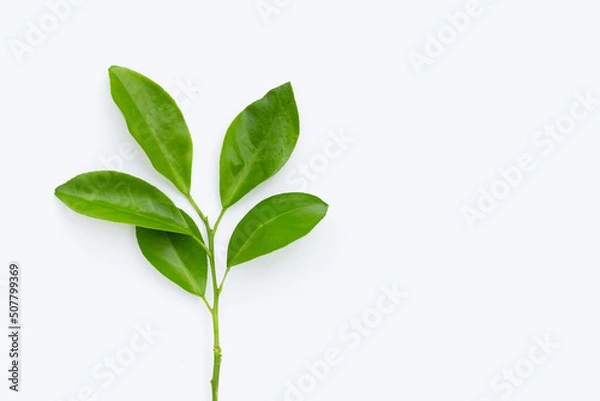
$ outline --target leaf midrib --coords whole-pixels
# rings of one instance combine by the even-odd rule
[[[169,158],[165,156],[167,153],[167,149],[164,148],[162,144],[158,139],[158,135],[146,118],[145,114],[143,113],[133,97],[131,96],[127,87],[123,82],[120,77],[117,76],[117,78],[125,90],[125,93],[131,101],[139,115],[141,116],[143,121],[149,129],[152,134],[150,136],[161,150],[160,157],[165,160],[174,178],[177,182],[176,187],[186,188],[185,183],[181,179],[175,169],[174,166]]]
[[[94,202],[81,197],[78,197],[73,195],[62,193],[63,196],[76,200],[82,201],[92,205],[98,205],[110,209],[118,211],[131,216],[142,217],[148,220],[165,224],[164,220],[153,218],[149,215],[133,213],[128,209],[121,208],[113,204],[102,201],[96,201]],[[171,226],[170,224],[166,224],[174,228],[181,228],[181,226]],[[183,234],[183,232],[177,232]],[[184,233],[188,233],[187,231]]]
[[[196,292],[196,295],[202,295],[202,292],[199,286],[195,281],[188,270],[186,264],[183,260],[180,254],[178,249],[172,239],[171,237],[172,236],[167,233],[167,237],[172,246],[179,261],[183,267],[183,271],[188,280],[188,281]]]
[[[282,217],[300,210],[307,209],[318,205],[311,205],[309,206],[305,206],[292,209],[286,212],[272,218],[266,221],[262,224],[257,227],[247,239],[242,247],[240,247],[238,251],[232,259],[233,262],[239,255],[243,251],[247,248],[251,240],[260,229],[269,224],[273,221],[277,220]]]
[[[256,165],[256,160],[261,153],[264,147],[270,141],[267,141],[267,137],[266,135],[261,138],[257,151],[252,154],[247,163],[245,163],[242,173],[235,176],[234,180],[237,181],[233,189],[230,194],[227,204],[228,204],[232,201],[241,185],[250,174],[250,166]],[[275,125],[275,121],[273,121],[268,124],[268,128],[265,132],[272,132],[271,128]],[[286,103],[290,103],[289,101]],[[278,167],[281,168],[282,166]]]

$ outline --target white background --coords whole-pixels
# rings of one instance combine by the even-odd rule
[[[354,141],[310,182],[306,189],[330,203],[330,214],[309,236],[285,249],[236,268],[229,277],[222,303],[222,341],[225,355],[221,381],[221,400],[283,400],[284,385],[305,373],[304,361],[320,358],[331,343],[343,351],[343,359],[306,399],[456,400],[501,399],[489,386],[493,376],[527,356],[535,332],[549,333],[562,344],[553,357],[539,367],[511,399],[528,400],[597,399],[600,351],[598,269],[600,265],[599,234],[600,109],[589,115],[548,157],[536,155],[538,166],[470,233],[459,214],[462,206],[475,203],[477,190],[498,179],[497,167],[506,167],[531,146],[531,132],[567,112],[577,90],[600,96],[600,29],[597,4],[586,0],[552,1],[499,1],[483,6],[484,12],[418,76],[408,60],[409,50],[423,52],[426,37],[446,25],[445,12],[465,10],[465,0],[387,1],[294,1],[264,21],[253,0],[209,1],[88,0],[73,8],[72,13],[19,63],[9,44],[25,40],[28,20],[36,24],[49,10],[40,0],[1,1],[0,36],[6,40],[0,66],[2,213],[1,217],[0,278],[6,279],[9,262],[17,261],[23,269],[23,392],[10,395],[2,373],[1,400],[72,400],[87,384],[100,388],[97,400],[208,400],[212,342],[209,317],[200,301],[167,281],[146,262],[136,246],[133,228],[78,216],[53,197],[54,188],[78,173],[106,168],[101,160],[112,159],[132,140],[109,93],[107,68],[115,63],[143,72],[174,94],[181,83],[194,82],[198,95],[179,97],[195,143],[193,194],[213,220],[219,209],[217,164],[224,130],[239,111],[277,85],[291,80],[299,103],[302,131],[295,153],[281,173],[251,193],[226,215],[218,241],[224,244],[236,223],[258,200],[275,193],[300,189],[291,181],[300,165],[316,161],[329,141],[328,131],[343,129]],[[356,349],[349,349],[338,333],[353,315],[358,317],[374,305],[381,284],[400,283],[412,292],[410,299],[373,330]],[[163,335],[106,389],[90,376],[93,366],[126,346],[139,323],[161,328]],[[144,154],[140,151],[117,167],[151,181],[188,208],[166,179],[154,172]],[[7,343],[3,334],[0,355],[5,372]]]

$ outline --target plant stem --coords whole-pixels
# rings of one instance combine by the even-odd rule
[[[223,208],[212,229],[207,219],[206,226],[208,233],[210,256],[209,254],[211,275],[213,287],[213,307],[211,311],[212,316],[214,340],[214,350],[213,372],[211,380],[212,397],[212,401],[218,401],[220,372],[222,360],[222,350],[220,344],[219,319],[219,304],[222,287],[218,285],[218,282],[216,272],[215,238],[218,227],[226,209]]]
[[[215,303],[213,307],[212,314],[213,327],[214,339],[214,349],[213,372],[211,380],[212,397],[212,401],[218,401],[220,371],[222,359],[222,350],[220,346],[219,319],[219,297],[217,294],[215,297]]]
[[[212,254],[209,248],[198,238],[196,238],[195,236],[193,237],[196,241],[206,252],[209,257],[211,257],[211,253]]]
[[[213,350],[214,354],[213,365],[213,371],[211,381],[212,401],[218,401],[219,397],[219,386],[220,372],[222,360],[222,350],[220,345],[219,316],[219,303],[223,285],[229,269],[228,268],[220,285],[218,283],[216,271],[215,237],[219,225],[226,211],[226,207],[222,209],[215,223],[214,227],[211,228],[208,218],[204,214],[190,195],[186,196],[204,223],[207,232],[208,240],[208,250],[207,254],[209,258],[211,279],[213,290],[213,302],[212,309],[204,296],[203,299],[211,314],[213,327],[214,345]]]
[[[227,209],[225,208],[223,208],[220,213],[214,226],[214,231],[216,234],[216,232],[221,221]]]
[[[221,282],[221,283],[219,287],[219,293],[222,292],[225,281],[229,273],[230,269],[229,266],[226,270]]]
[[[209,224],[208,219],[200,209],[190,194],[187,194],[186,197],[197,213],[204,223],[207,228],[208,231],[209,229]]]
[[[211,314],[212,314],[212,310],[213,310],[206,297],[204,296],[201,297],[201,298],[204,303]]]

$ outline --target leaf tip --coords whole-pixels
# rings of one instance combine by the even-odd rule
[[[279,90],[282,91],[288,92],[290,96],[295,97],[293,87],[291,82],[289,81],[288,81],[278,87]]]
[[[66,183],[64,183],[58,186],[54,189],[54,195],[58,198],[60,199],[60,196],[63,194]]]
[[[108,70],[110,81],[111,79],[111,89],[117,79],[119,81],[129,73],[132,73],[133,71],[125,67],[120,66],[116,65],[112,65]]]
[[[113,73],[124,70],[125,68],[121,66],[115,65],[113,65],[108,68],[109,73]]]

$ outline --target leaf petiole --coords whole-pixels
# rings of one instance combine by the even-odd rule
[[[189,193],[185,195],[188,200],[195,210],[204,223],[208,230],[209,224],[208,219],[204,213],[201,210],[197,204],[192,197]]]
[[[229,266],[226,270],[221,282],[218,288],[218,292],[220,293],[222,292],[225,281],[229,273],[230,269],[230,267]]]
[[[212,257],[212,253],[211,253],[209,248],[205,245],[203,241],[202,241],[198,238],[194,236],[195,237],[193,237],[196,241],[206,252],[209,257]]]
[[[208,301],[205,296],[201,296],[200,298],[201,298],[211,314],[213,313],[213,309],[209,302]]]

